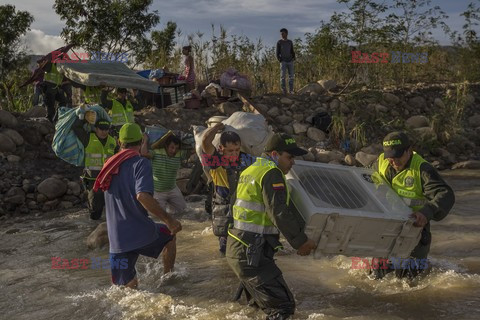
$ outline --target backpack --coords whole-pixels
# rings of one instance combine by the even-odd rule
[[[312,125],[326,133],[328,133],[332,120],[331,116],[326,112],[320,112],[313,116],[312,121]]]

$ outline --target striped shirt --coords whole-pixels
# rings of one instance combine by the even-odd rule
[[[181,166],[181,162],[183,158],[186,158],[187,152],[186,150],[182,150],[178,151],[174,157],[169,157],[164,148],[151,150],[153,154],[152,163],[154,186],[154,190],[157,192],[165,192],[170,191],[175,188],[176,184],[176,177],[178,171]]]

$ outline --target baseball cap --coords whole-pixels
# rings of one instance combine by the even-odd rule
[[[100,119],[95,122],[95,127],[96,127],[102,130],[109,130],[111,125],[111,124],[108,120],[102,119]]]
[[[273,135],[267,143],[264,149],[266,152],[275,151],[281,152],[284,151],[290,153],[291,155],[298,156],[304,155],[308,153],[308,151],[298,147],[294,139],[290,136],[284,133],[279,134],[278,133]]]
[[[391,132],[383,139],[383,143],[384,157],[387,158],[398,158],[402,156],[405,151],[411,144],[406,134],[402,132]]]
[[[139,125],[135,123],[125,123],[121,128],[119,132],[119,138],[120,142],[126,143],[130,143],[140,141],[143,137],[142,131]]]

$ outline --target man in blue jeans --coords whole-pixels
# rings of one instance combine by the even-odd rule
[[[162,253],[165,274],[173,270],[176,253],[175,234],[182,229],[181,224],[164,210],[153,197],[154,187],[151,162],[146,158],[141,157],[139,151],[144,138],[140,127],[133,123],[127,123],[120,128],[119,139],[122,150],[106,162],[97,178],[95,187],[104,190],[106,207],[107,226],[110,245],[110,254],[112,278],[113,284],[136,288],[138,284],[135,266],[139,255],[157,258]],[[156,223],[149,217],[148,212],[162,220],[165,224]],[[118,261],[126,262],[118,268]]]
[[[293,94],[294,74],[294,66],[295,54],[292,41],[287,39],[288,35],[288,30],[283,27],[280,31],[282,39],[277,42],[276,53],[277,58],[281,65],[281,87],[284,94],[288,93],[287,92],[286,87],[286,75],[287,69],[289,76],[289,92]]]

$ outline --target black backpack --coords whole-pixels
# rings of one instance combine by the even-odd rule
[[[326,133],[328,133],[328,130],[331,124],[332,120],[331,116],[326,112],[320,112],[313,116],[312,121],[312,125]]]

